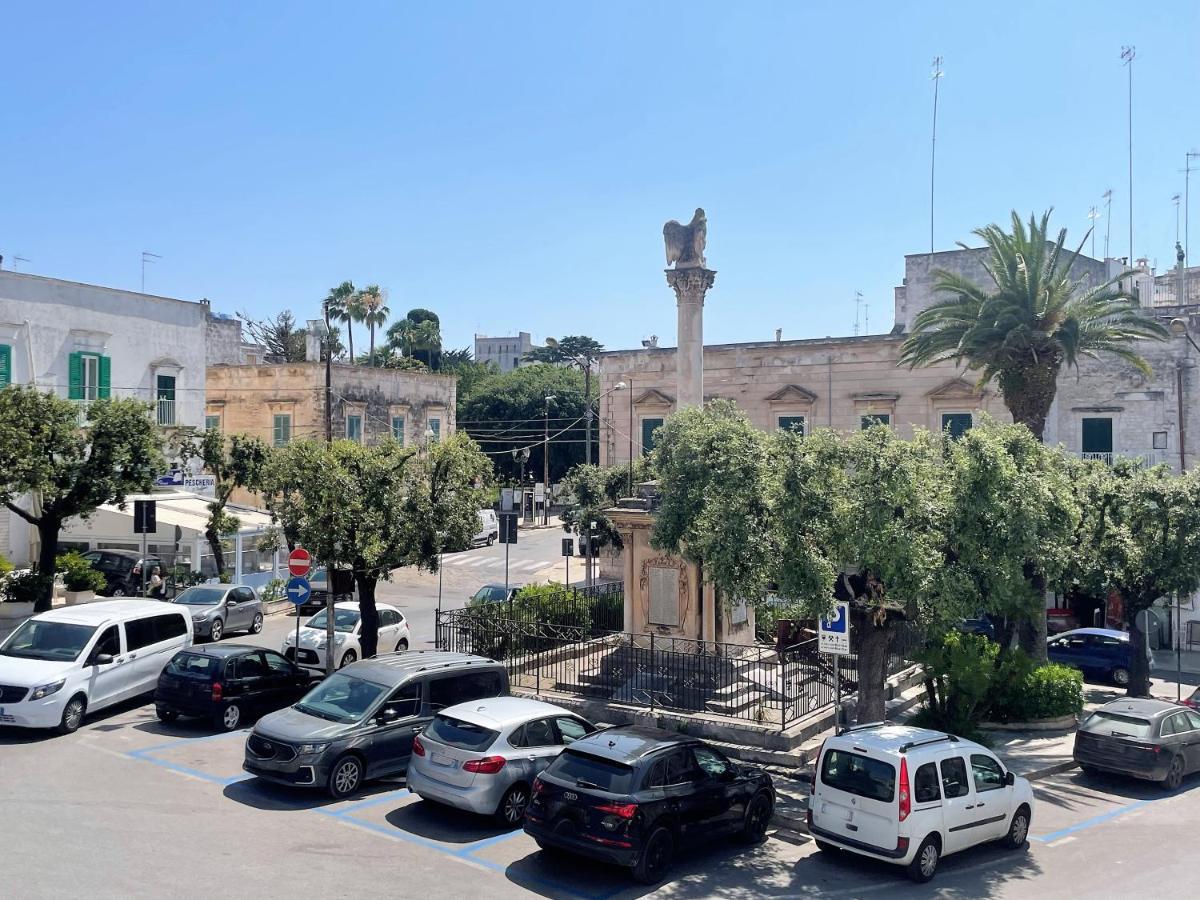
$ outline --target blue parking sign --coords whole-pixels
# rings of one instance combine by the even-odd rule
[[[844,601],[837,601],[830,617],[819,619],[819,651],[834,654],[850,654],[849,615],[849,603]]]

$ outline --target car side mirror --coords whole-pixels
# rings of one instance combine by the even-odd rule
[[[108,665],[114,663],[114,658],[112,654],[104,653],[98,653],[93,656],[91,663],[93,665]]]
[[[732,765],[728,765],[721,773],[718,777],[722,782],[729,782],[734,780],[737,776],[737,772]]]
[[[384,708],[376,717],[376,724],[383,725],[389,724],[401,718],[399,710],[392,708]]]
[[[1015,783],[1015,777],[1012,771],[1006,771],[1004,778],[1004,784],[1007,786],[1013,786]]]

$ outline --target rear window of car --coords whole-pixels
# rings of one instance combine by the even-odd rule
[[[498,736],[498,732],[484,727],[443,715],[436,715],[426,731],[429,737],[445,745],[468,751],[481,751],[489,748]]]
[[[206,655],[191,653],[179,653],[169,661],[165,669],[166,674],[185,676],[209,676],[217,673],[224,664],[223,660]]]
[[[852,752],[830,749],[824,756],[821,773],[821,780],[826,786],[862,797],[883,802],[891,802],[894,798],[896,778],[896,769],[889,763]]]
[[[632,791],[633,768],[628,765],[603,759],[568,749],[561,753],[548,768],[548,774],[574,783],[580,787],[590,787],[611,793],[626,794]]]
[[[1150,738],[1152,730],[1152,723],[1148,720],[1100,710],[1094,713],[1085,724],[1085,730],[1102,734],[1109,734],[1120,737],[1128,737],[1141,739]]]

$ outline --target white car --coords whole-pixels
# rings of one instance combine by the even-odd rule
[[[299,630],[299,649],[297,653],[295,631],[288,630],[280,651],[289,659],[306,669],[325,672],[327,645],[327,611],[321,610],[309,619]],[[334,608],[335,642],[334,658],[336,668],[341,668],[362,658],[362,650],[360,641],[361,619],[358,602],[347,601],[336,604]],[[410,628],[404,616],[395,608],[389,605],[376,603],[379,618],[378,653],[407,650],[410,644]]]
[[[63,734],[77,730],[86,714],[154,690],[163,668],[178,651],[192,645],[192,624],[187,609],[152,600],[120,599],[60,608],[34,616],[23,623],[0,645],[0,724],[37,728],[55,728]]]
[[[1026,779],[1012,775],[989,750],[979,744],[941,732],[883,723],[855,727],[825,741],[819,753],[808,810],[809,829],[819,850],[826,852],[843,850],[904,866],[913,880],[924,883],[932,878],[942,856],[994,840],[1014,850],[1026,844],[1034,803],[1032,788]]]

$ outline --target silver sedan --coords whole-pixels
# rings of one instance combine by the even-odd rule
[[[507,696],[460,704],[440,711],[413,744],[413,752],[407,773],[407,787],[422,798],[483,815],[494,816],[503,826],[518,827],[522,822],[534,780],[569,743],[597,730],[594,725],[565,709],[536,700]]]

